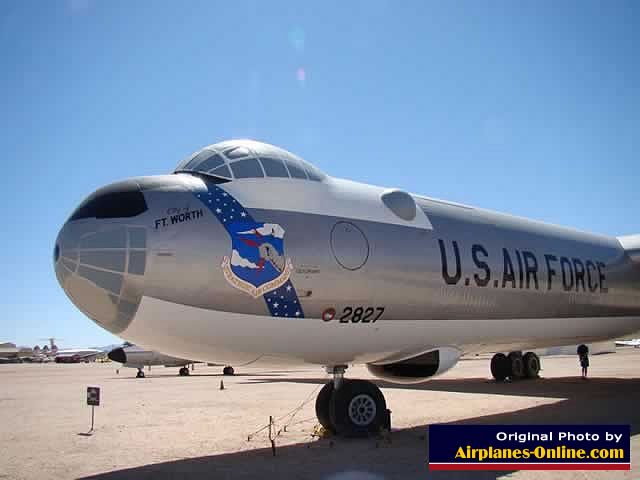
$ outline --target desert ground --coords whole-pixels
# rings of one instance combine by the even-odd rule
[[[621,348],[614,354],[591,356],[590,380],[582,381],[576,356],[543,357],[542,379],[499,384],[489,379],[489,356],[465,359],[444,375],[418,386],[405,386],[379,382],[392,413],[392,431],[386,438],[348,439],[314,436],[315,419],[314,406],[316,393],[329,378],[321,367],[236,367],[235,377],[222,376],[220,367],[197,365],[189,377],[178,377],[176,368],[153,367],[145,379],[135,379],[135,371],[113,363],[71,364],[20,364],[0,365],[0,478],[16,479],[73,478],[102,480],[133,479],[294,478],[307,479],[486,478],[546,479],[639,478],[640,441],[640,349]],[[427,468],[428,426],[432,423],[492,424],[552,424],[556,423],[631,424],[632,470],[625,472],[540,472],[533,471],[489,472],[429,472]],[[86,403],[86,386],[101,386],[101,405],[95,410],[95,430],[89,435],[91,412]],[[270,415],[275,418],[275,458],[266,429],[248,437],[268,424]],[[363,367],[349,367],[346,378],[372,378]]]

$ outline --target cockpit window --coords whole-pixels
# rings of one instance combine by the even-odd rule
[[[307,176],[305,172],[298,163],[298,162],[293,159],[286,158],[285,162],[289,172],[292,178],[303,179],[307,179]]]
[[[193,158],[186,163],[181,169],[192,169],[201,163],[205,160],[216,152],[206,149],[193,156]]]
[[[309,179],[313,181],[321,181],[323,180],[323,176],[321,172],[319,172],[316,168],[308,164],[304,166]]]
[[[231,171],[230,171],[228,166],[226,164],[207,172],[213,175],[218,176],[229,178],[233,178],[232,177]]]
[[[82,202],[76,210],[74,211],[69,220],[75,220],[87,218],[96,218],[100,219],[109,218],[126,218],[136,216],[148,210],[144,197],[137,183],[131,180],[121,182],[117,182],[99,189]]]
[[[296,156],[280,148],[263,143],[247,140],[231,140],[212,145],[192,155],[180,163],[174,173],[184,172],[205,175],[219,179],[226,180],[269,177],[274,178],[289,178],[323,182],[327,176],[312,165]]]
[[[248,158],[231,163],[230,166],[233,172],[235,178],[256,178],[265,176],[264,175],[261,167],[256,158]]]
[[[266,174],[269,177],[275,177],[288,178],[289,176],[288,172],[286,168],[282,159],[275,158],[261,157],[260,160],[262,164]]]
[[[198,170],[205,172],[207,172],[225,163],[223,158],[219,155],[215,154],[212,154],[198,166]]]
[[[235,147],[225,151],[224,154],[227,158],[232,159],[237,159],[246,157],[250,156],[250,153],[248,149],[244,147]]]

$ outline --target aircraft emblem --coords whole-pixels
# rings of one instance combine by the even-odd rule
[[[239,221],[225,225],[232,239],[232,251],[231,256],[225,256],[221,264],[225,278],[231,285],[257,298],[280,287],[288,281],[293,268],[291,260],[284,255],[284,230],[280,225],[271,223],[260,223],[252,221]]]

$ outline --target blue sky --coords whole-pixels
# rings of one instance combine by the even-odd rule
[[[48,335],[59,337],[61,346],[103,345],[117,340],[76,310],[58,286],[52,267],[52,248],[59,228],[80,201],[99,186],[131,176],[168,173],[189,152],[224,139],[248,137],[279,145],[309,160],[330,175],[383,185],[610,235],[639,233],[638,191],[640,176],[640,5],[636,2],[364,1],[360,2],[160,1],[9,1],[0,2],[0,150],[3,155],[2,195],[5,231],[0,256],[5,272],[0,281],[4,295],[0,339],[32,346]]]

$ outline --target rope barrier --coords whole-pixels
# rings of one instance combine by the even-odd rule
[[[247,441],[250,441],[259,433],[266,430],[271,426],[289,417],[288,421],[284,423],[283,427],[276,432],[276,437],[280,435],[281,433],[286,431],[289,426],[300,424],[315,418],[316,417],[310,417],[295,423],[291,423],[295,417],[314,397],[318,390],[324,386],[322,384],[315,387],[302,403],[285,414],[271,421],[262,427],[247,436]]]

